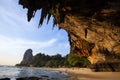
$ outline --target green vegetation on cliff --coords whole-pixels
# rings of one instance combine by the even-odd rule
[[[63,57],[59,54],[54,55],[50,56],[51,55],[46,55],[43,53],[39,53],[37,54],[33,57],[33,60],[23,65],[24,64],[18,64],[15,66],[23,66],[38,67],[87,67],[85,66],[89,65],[89,61],[85,59],[82,58],[81,60],[77,55],[73,54],[72,53],[64,57]]]
[[[81,58],[75,54],[71,53],[69,54],[67,59],[70,65],[73,66],[81,66],[85,67],[90,64],[89,60],[85,58]]]
[[[40,53],[36,55],[35,55],[33,59],[29,64],[36,67],[46,67],[44,66],[49,67],[59,67],[64,65],[64,62],[65,58],[64,58],[59,54],[58,54],[51,56]]]

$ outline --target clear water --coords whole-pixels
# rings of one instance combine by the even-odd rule
[[[56,78],[58,80],[67,80],[67,79],[66,75],[63,74],[58,71],[47,71],[37,68],[32,68],[18,67],[4,66],[0,66],[0,79],[3,78],[11,78],[11,80],[15,80],[16,78],[23,77],[42,77],[40,76],[45,75],[49,76],[49,78]]]

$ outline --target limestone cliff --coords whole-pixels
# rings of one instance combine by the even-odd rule
[[[54,25],[58,24],[58,26],[61,30],[61,28],[67,31],[71,48],[71,53],[75,53],[76,54],[80,57],[85,57],[89,59],[92,64],[105,61],[105,62],[109,62],[113,61],[114,62],[119,61],[120,57],[120,1],[118,0],[33,0],[19,0],[19,3],[24,6],[22,7],[28,9],[27,17],[29,22],[33,16],[34,17],[36,11],[40,9],[41,9],[41,15],[39,25],[42,25],[43,21],[47,16],[48,18],[48,22],[51,16],[51,14],[54,18]]]
[[[65,20],[65,23],[62,23],[58,26],[60,26],[66,30],[68,32],[70,40],[69,38],[69,40],[71,43],[71,51],[74,53],[78,54],[80,57],[87,56],[88,58],[91,62],[91,63],[95,63],[99,61],[100,63],[100,61],[104,61],[108,60],[107,57],[113,54],[118,55],[119,57],[120,53],[120,27],[108,24],[107,22],[103,22],[95,21],[93,22],[89,25],[88,26],[89,22],[88,20],[84,20],[80,18],[79,18],[76,16],[67,16],[66,19],[68,18],[68,20]],[[109,54],[106,56],[104,55],[105,51],[107,51],[111,54]],[[72,25],[70,24],[74,24],[74,26]],[[112,62],[114,60],[113,58]]]
[[[30,49],[26,50],[26,52],[24,54],[23,59],[20,64],[23,65],[24,65],[30,62],[33,58],[32,49]]]

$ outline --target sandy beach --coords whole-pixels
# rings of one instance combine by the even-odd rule
[[[120,80],[120,72],[93,72],[91,69],[87,68],[44,68],[44,70],[53,70],[67,73],[70,78],[70,80]]]

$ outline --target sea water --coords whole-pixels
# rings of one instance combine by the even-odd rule
[[[57,80],[68,80],[68,77],[60,72],[58,71],[49,71],[43,70],[39,68],[33,68],[21,67],[7,66],[0,66],[0,79],[5,78],[11,78],[11,80],[15,80],[16,78],[25,77],[42,77],[40,76],[45,75],[49,77],[50,79],[53,78]]]

